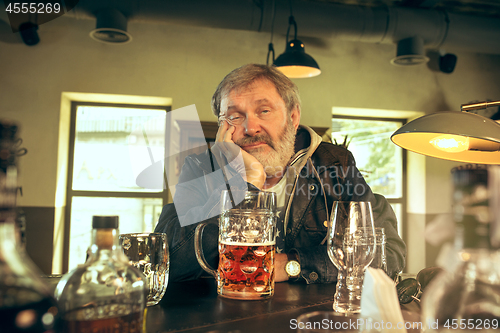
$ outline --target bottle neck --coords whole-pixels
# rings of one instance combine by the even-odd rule
[[[119,235],[118,229],[106,228],[102,228],[98,229],[92,229],[92,244],[90,248],[90,255],[95,259],[104,259],[110,256],[117,251],[121,250],[119,243],[118,235]]]

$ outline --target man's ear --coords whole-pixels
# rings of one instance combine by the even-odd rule
[[[290,115],[292,122],[293,125],[295,129],[296,131],[298,127],[300,122],[300,116],[301,116],[299,107],[296,105],[291,112]]]

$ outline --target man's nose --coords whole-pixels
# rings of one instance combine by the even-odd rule
[[[244,128],[245,134],[249,136],[253,136],[261,132],[261,128],[260,124],[261,120],[259,118],[253,115],[248,115],[245,120],[243,124],[242,124]]]

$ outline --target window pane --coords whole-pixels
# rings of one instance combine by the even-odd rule
[[[86,252],[90,244],[91,239],[92,219],[92,215],[119,215],[119,233],[146,232],[152,232],[162,210],[163,200],[159,198],[113,198],[91,197],[72,197],[71,222],[69,252],[69,270],[86,261]]]
[[[402,169],[402,149],[393,144],[390,138],[393,132],[402,126],[402,122],[398,121],[365,120],[357,119],[348,119],[332,118],[332,141],[336,140],[339,144],[344,142],[346,136],[349,143],[348,148],[353,154],[355,158],[357,167],[362,173],[373,192],[379,193],[389,198],[397,198],[402,197],[402,182],[403,178]]]
[[[164,147],[166,110],[155,110],[109,107],[84,106],[77,107],[72,190],[135,192],[145,191],[152,192],[161,192],[163,189],[153,190],[140,188],[136,184],[137,175],[155,162],[164,159]]]

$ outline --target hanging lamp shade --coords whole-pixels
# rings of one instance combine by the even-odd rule
[[[289,78],[302,78],[313,77],[319,75],[321,71],[316,61],[309,55],[305,53],[304,45],[301,41],[297,39],[297,24],[292,14],[289,18],[289,23],[286,36],[286,45],[285,52],[279,56],[276,60],[273,61],[273,65],[275,66]],[[291,26],[294,28],[294,37],[290,42],[289,39]]]
[[[111,44],[124,44],[130,42],[132,38],[131,34],[127,32],[127,18],[119,11],[113,8],[99,10],[96,15],[96,28],[90,32],[90,37],[95,40],[101,42]]]
[[[408,66],[422,64],[428,62],[429,58],[424,54],[424,42],[422,38],[418,36],[407,38],[400,40],[397,44],[397,52],[396,57],[391,60],[391,64],[401,66]]]
[[[455,161],[478,164],[500,164],[500,124],[488,118],[472,113],[452,111],[444,111],[423,116],[408,123],[392,134],[391,140],[397,145],[405,149],[428,156]]]
[[[304,45],[299,39],[295,39],[287,43],[285,52],[278,57],[274,62],[274,65],[288,77],[293,78],[302,78],[313,77],[319,75],[321,71],[316,61],[309,55],[305,51]]]

